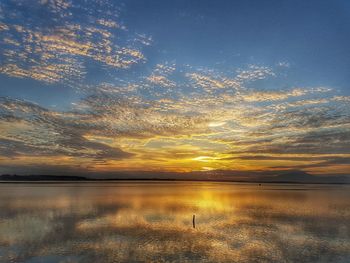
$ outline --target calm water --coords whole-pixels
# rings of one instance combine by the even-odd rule
[[[0,262],[170,262],[350,262],[350,186],[304,185],[264,185],[220,183],[150,182],[133,182],[131,183],[73,183],[51,184],[0,184]],[[192,215],[196,214],[196,229],[192,225]]]

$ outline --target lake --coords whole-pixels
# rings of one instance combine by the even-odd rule
[[[13,183],[0,184],[0,262],[141,262],[350,262],[350,186],[341,185],[261,184],[214,183],[206,182],[136,182],[24,183]],[[193,215],[195,215],[195,229],[193,223]]]

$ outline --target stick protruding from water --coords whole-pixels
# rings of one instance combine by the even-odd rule
[[[193,221],[192,219],[193,227],[194,229],[196,227],[195,222],[195,215],[193,215]]]

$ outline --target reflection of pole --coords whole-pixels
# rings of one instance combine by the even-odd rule
[[[193,215],[193,228],[195,228],[195,215]]]

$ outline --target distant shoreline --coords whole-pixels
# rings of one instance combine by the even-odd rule
[[[137,181],[142,182],[205,182],[238,183],[261,184],[330,184],[343,185],[350,184],[350,181],[343,178],[338,178],[338,180],[330,180],[330,178],[321,178],[308,175],[303,178],[294,178],[293,174],[289,174],[286,176],[282,176],[258,178],[253,178],[250,180],[235,179],[227,178],[207,179],[202,177],[195,178],[162,178],[156,177],[140,178],[136,177],[130,178],[92,178],[81,176],[57,175],[16,175],[4,174],[0,176],[0,183],[4,184],[5,183],[59,183],[96,182],[133,182]]]
[[[268,184],[297,184],[299,185],[304,184],[313,185],[311,184],[324,185],[350,185],[350,183],[324,182],[306,182],[284,181],[239,181],[217,180],[197,180],[175,179],[88,179],[84,180],[12,180],[14,181],[6,180],[0,180],[0,184],[58,184],[81,183],[93,183],[116,182],[188,182],[193,183],[197,182],[220,183],[229,183],[252,184],[261,184],[259,185]]]

